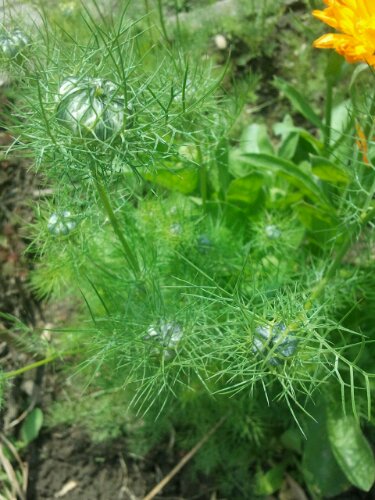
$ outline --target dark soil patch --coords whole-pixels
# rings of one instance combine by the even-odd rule
[[[30,447],[27,457],[30,468],[30,474],[27,500],[51,500],[55,498],[64,498],[68,500],[138,500],[144,497],[172,468],[181,457],[167,452],[168,444],[164,442],[146,458],[140,458],[129,454],[126,437],[101,443],[93,443],[81,427],[63,427],[43,432],[35,445]],[[198,483],[192,482],[183,472],[170,482],[157,497],[172,500],[192,499],[203,500],[217,497],[212,495],[213,489],[208,487],[208,482],[204,479]],[[163,469],[157,464],[162,464]]]
[[[31,263],[24,254],[27,243],[21,232],[21,227],[29,223],[32,219],[32,213],[30,209],[30,201],[37,196],[36,178],[28,172],[26,163],[16,158],[8,158],[0,162],[0,272],[1,276],[0,285],[0,311],[6,312],[24,320],[28,323],[36,323],[39,306],[29,289],[28,280]],[[13,139],[11,135],[4,131],[0,131],[0,150],[9,146]]]
[[[78,500],[87,499],[94,500],[113,499],[113,500],[142,498],[146,492],[146,484],[144,478],[143,464],[126,456],[126,443],[122,440],[118,440],[101,444],[93,444],[80,428],[63,428],[44,433],[39,440],[37,454],[30,453],[29,460],[31,467],[31,472],[27,499],[49,500],[55,498],[66,498],[70,500]]]

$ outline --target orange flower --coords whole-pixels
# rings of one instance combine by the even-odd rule
[[[365,62],[372,66],[375,66],[375,0],[323,0],[328,7],[323,10],[317,10],[313,11],[313,15],[341,33],[333,33],[325,34],[314,42],[314,46],[318,48],[329,49],[333,49],[346,58],[349,63],[361,62]]]

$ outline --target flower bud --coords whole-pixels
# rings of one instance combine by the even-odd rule
[[[178,323],[173,322],[169,322],[162,320],[158,326],[152,325],[148,328],[147,333],[146,339],[154,339],[160,342],[164,346],[170,348],[174,348],[178,343],[181,339],[183,335],[183,331],[181,327]]]
[[[69,234],[76,226],[76,222],[72,219],[70,211],[64,211],[59,213],[55,213],[50,216],[47,226],[50,233],[56,236],[65,235]]]
[[[299,341],[293,334],[293,332],[288,332],[285,323],[279,323],[274,325],[265,325],[257,326],[255,330],[252,349],[255,354],[262,354],[266,357],[272,350],[272,355],[268,360],[269,363],[274,366],[281,364],[284,358],[289,358],[295,354]]]
[[[281,231],[277,226],[273,225],[267,225],[265,228],[265,233],[268,238],[273,240],[278,239],[281,237]]]
[[[6,57],[11,59],[17,56],[22,50],[26,46],[30,44],[30,40],[27,35],[20,30],[16,29],[10,32],[4,32],[0,33],[0,52]]]

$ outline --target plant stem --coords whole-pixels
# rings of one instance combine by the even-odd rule
[[[150,14],[151,11],[150,10],[149,0],[144,0],[144,3],[146,15],[147,23],[150,34],[151,37],[152,35],[152,28]]]
[[[332,78],[328,77],[326,79],[326,90],[325,113],[325,134],[324,141],[325,151],[329,150],[331,139],[331,127],[332,115],[333,93],[333,83]]]
[[[26,372],[45,365],[50,363],[57,359],[62,359],[64,356],[80,354],[83,350],[76,350],[59,353],[54,354],[40,360],[24,366],[18,369],[3,373],[4,378],[7,379],[13,378],[22,374]]]
[[[199,173],[200,185],[200,189],[203,207],[207,206],[206,205],[207,199],[207,169],[204,163],[202,151],[200,145],[196,144],[197,152],[197,157],[198,163],[200,167]]]
[[[177,0],[174,0],[174,4],[176,20],[176,25],[178,37],[179,39],[181,36],[181,30],[179,16]]]
[[[368,141],[372,131],[373,127],[374,118],[373,118],[375,114],[375,92],[372,97],[370,109],[368,115],[368,119],[366,124],[364,128],[365,139]]]
[[[102,203],[105,211],[109,219],[113,229],[121,244],[124,251],[125,257],[135,276],[137,277],[140,273],[140,269],[139,264],[137,258],[126,240],[122,231],[120,225],[114,212],[106,189],[102,182],[98,177],[93,168],[92,170],[96,187],[98,193]]]
[[[170,44],[170,42],[167,31],[165,23],[164,13],[163,11],[162,0],[158,0],[158,10],[160,23],[163,35],[167,43]]]
[[[54,354],[54,355],[48,357],[30,364],[18,369],[4,373],[4,377],[7,379],[13,378],[26,372],[49,363],[62,356],[58,354]]]

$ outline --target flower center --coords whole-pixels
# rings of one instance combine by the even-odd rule
[[[101,86],[97,85],[94,92],[94,97],[99,98],[97,97],[102,97],[104,94],[104,90]]]

